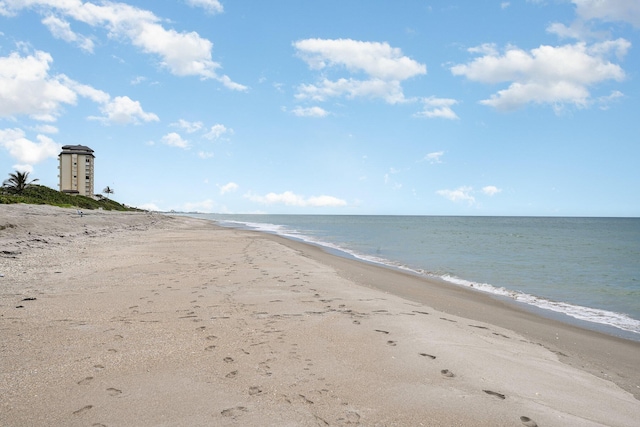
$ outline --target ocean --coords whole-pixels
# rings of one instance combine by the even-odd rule
[[[195,217],[212,220],[222,226],[262,231],[318,245],[333,253],[367,262],[380,264],[443,280],[454,286],[464,286],[512,301],[539,314],[609,334],[640,341],[640,218],[512,217],[400,216],[298,215],[258,215],[190,214]]]

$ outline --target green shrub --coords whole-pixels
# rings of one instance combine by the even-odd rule
[[[45,186],[32,184],[21,192],[21,194],[12,194],[4,193],[0,194],[0,204],[12,204],[16,203],[35,204],[44,204],[62,207],[72,207],[91,210],[101,208],[105,210],[130,211],[139,211],[139,209],[128,207],[110,199],[102,198],[98,200],[89,197],[78,195],[71,195],[54,190]]]

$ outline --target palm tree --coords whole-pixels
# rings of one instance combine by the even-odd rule
[[[17,171],[14,173],[10,173],[9,178],[3,182],[3,187],[10,192],[19,194],[23,192],[27,188],[34,183],[38,181],[38,179],[34,179],[29,182],[29,172],[21,172]]]
[[[109,194],[113,194],[114,192],[114,190],[108,186],[103,189],[103,193],[107,194],[107,198],[109,198]]]

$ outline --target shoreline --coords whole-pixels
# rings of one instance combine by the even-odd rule
[[[538,314],[507,299],[497,298],[491,294],[466,288],[386,266],[343,257],[329,252],[318,246],[268,233],[246,230],[264,235],[335,268],[341,276],[362,286],[377,289],[403,298],[430,306],[436,310],[509,329],[538,343],[558,355],[564,363],[587,371],[597,376],[613,381],[640,400],[640,372],[637,368],[640,355],[640,342],[581,327],[573,324]],[[403,286],[392,285],[395,281],[402,282]]]
[[[332,255],[318,247],[261,232],[223,228],[208,220],[150,214],[89,213],[80,221],[68,210],[43,207],[0,207],[1,243],[4,257],[0,258],[0,327],[6,340],[0,347],[0,425],[398,425],[567,426],[632,425],[640,415],[638,359],[640,345],[538,317],[480,293],[448,286],[406,273]]]
[[[544,290],[538,290],[543,295],[527,289],[534,276],[544,281],[536,269],[530,272],[522,271],[512,281],[517,283],[520,279],[524,284],[520,287],[502,283],[498,285],[477,279],[473,272],[467,271],[465,275],[458,277],[454,274],[431,274],[423,270],[428,264],[412,258],[410,253],[408,258],[392,258],[380,257],[379,253],[374,254],[365,248],[354,250],[336,243],[344,239],[349,240],[349,233],[341,237],[335,236],[327,240],[321,237],[327,230],[315,229],[313,224],[300,220],[294,215],[291,220],[268,215],[265,223],[257,217],[253,218],[249,215],[227,218],[223,215],[191,214],[183,214],[189,217],[212,220],[223,227],[257,231],[280,236],[285,238],[323,248],[327,252],[349,259],[415,274],[429,281],[436,281],[485,293],[499,300],[509,301],[519,307],[546,318],[555,320],[582,328],[629,340],[640,342],[640,312],[624,309],[632,306],[619,305],[616,310],[611,304],[597,305],[589,305],[580,293],[572,294],[573,299],[564,294],[553,296],[555,291],[551,290],[545,294]],[[498,254],[494,254],[495,258],[484,260],[488,262],[495,260],[509,271],[509,267],[504,265],[506,261]],[[392,247],[399,243],[393,240],[388,244]],[[356,226],[367,221],[354,221]],[[444,263],[436,257],[436,263]],[[594,283],[588,283],[587,288],[592,287]],[[608,301],[615,306],[615,301]],[[378,246],[385,243],[377,242]],[[375,219],[380,216],[370,216]],[[311,231],[301,231],[307,228]],[[628,313],[635,313],[635,317]],[[414,267],[408,265],[412,262]]]

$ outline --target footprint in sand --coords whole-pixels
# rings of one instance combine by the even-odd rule
[[[85,385],[90,383],[93,379],[93,377],[87,377],[77,382],[78,385]]]
[[[246,407],[238,406],[239,407],[229,408],[222,411],[221,410],[221,415],[225,417],[235,417],[242,414],[243,413],[248,411]]]
[[[445,377],[452,378],[456,376],[450,371],[446,369],[442,370],[441,369],[441,374]]]
[[[87,405],[73,412],[74,415],[79,415],[93,408],[93,405]]]
[[[397,345],[395,341],[390,340],[386,342],[388,343],[387,344],[390,346],[395,346]]]
[[[521,416],[520,419],[523,424],[528,427],[537,427],[537,423],[528,417],[524,416]]]
[[[256,386],[251,386],[249,390],[249,395],[254,395],[259,394],[262,392],[261,388]]]
[[[215,345],[211,345],[207,347],[206,346],[205,351],[213,351],[216,347]]]
[[[435,358],[437,357],[426,353],[419,353],[420,356],[427,357],[433,360],[433,359],[437,359]]]
[[[224,376],[227,378],[235,378],[237,376],[238,372],[237,370],[235,371],[230,372]]]
[[[108,388],[106,390],[110,396],[117,396],[123,393],[122,392],[122,391],[118,389],[114,388]]]
[[[484,392],[488,394],[499,398],[504,400],[506,397],[505,395],[500,393],[489,390],[483,390]]]
[[[229,363],[233,362],[234,360],[233,358],[229,357],[225,357],[223,360],[224,362]]]
[[[374,331],[386,334],[389,334],[389,332],[384,330],[379,330],[377,329]]]

